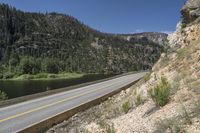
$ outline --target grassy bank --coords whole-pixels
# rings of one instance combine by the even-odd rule
[[[0,79],[1,80],[49,80],[62,79],[66,79],[79,78],[87,74],[79,73],[73,73],[63,72],[61,73],[55,74],[45,73],[31,74],[15,75],[11,76],[10,78],[4,79]]]

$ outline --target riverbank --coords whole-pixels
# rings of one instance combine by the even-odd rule
[[[15,81],[32,80],[54,80],[67,79],[80,78],[88,74],[80,73],[75,73],[61,72],[63,73],[54,74],[48,73],[44,73],[34,74],[36,75],[30,74],[16,75],[6,78],[4,78],[0,79],[2,81],[8,81],[6,80],[13,81],[11,80]]]

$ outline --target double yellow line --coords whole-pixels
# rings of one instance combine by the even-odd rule
[[[3,122],[16,118],[21,116],[35,112],[49,107],[59,104],[65,102],[69,101],[74,99],[85,95],[90,94],[99,90],[102,90],[107,88],[113,85],[112,83],[111,85],[101,88],[90,90],[92,91],[88,91],[84,93],[70,97],[71,98],[67,98],[56,102],[54,102],[50,104],[45,105],[34,109],[31,109],[25,112],[14,115],[0,120],[0,123]]]

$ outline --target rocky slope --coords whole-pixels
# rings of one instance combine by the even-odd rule
[[[121,35],[121,37],[122,37],[128,41],[131,42],[135,43],[133,42],[147,43],[148,41],[149,40],[150,40],[155,43],[161,45],[167,45],[168,43],[167,39],[165,38],[169,35],[163,33],[149,32],[145,32],[143,33],[129,34]]]
[[[108,34],[99,32],[83,24],[76,19],[70,16],[56,13],[49,13],[45,14],[37,13],[28,13],[20,11],[7,5],[2,4],[0,7],[0,59],[1,63],[9,65],[9,60],[16,69],[16,66],[20,65],[22,58],[26,56],[33,57],[35,62],[39,64],[48,58],[49,58],[57,63],[60,71],[62,71],[92,73],[118,73],[151,68],[154,63],[158,60],[163,49],[162,43],[166,41],[167,35],[165,34],[156,33],[156,34],[161,41],[155,41],[148,37],[155,34],[155,33],[140,34],[144,36],[142,39],[129,41],[120,37],[120,35]],[[40,65],[33,69],[35,73],[35,70],[42,66]]]
[[[200,4],[199,0],[189,0],[184,6],[181,11],[183,18],[177,26],[177,30],[169,36],[170,47],[165,54],[164,52],[158,62],[153,66],[152,72],[143,79],[138,82],[137,84],[115,96],[103,103],[84,112],[79,113],[68,120],[54,127],[46,132],[78,132],[105,133],[105,132],[110,133],[150,133],[154,132],[157,133],[199,133],[200,131],[200,20]],[[160,77],[166,77],[170,85],[170,97],[167,104],[162,107],[157,106],[151,98],[148,91],[155,87],[156,83],[160,83]],[[124,109],[128,108],[128,112]]]

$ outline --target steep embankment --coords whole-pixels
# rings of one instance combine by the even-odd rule
[[[63,123],[52,128],[47,132],[73,132],[77,131],[101,133],[105,132],[130,133],[134,132],[139,133],[153,132],[160,133],[175,133],[179,132],[198,133],[200,132],[200,69],[200,0],[189,0],[184,6],[181,11],[183,18],[177,26],[177,30],[169,36],[170,47],[165,54],[164,52],[160,59],[154,66],[151,73],[132,87],[111,98],[107,101],[84,112],[78,114]],[[160,89],[153,95],[152,88],[155,93],[155,87]],[[170,90],[169,94],[167,90]],[[157,101],[155,96],[157,96]]]
[[[141,34],[141,38],[134,41],[134,34],[130,41],[123,38],[119,35],[102,33],[95,30],[83,24],[76,19],[70,16],[56,13],[49,13],[45,14],[37,13],[29,13],[20,11],[6,5],[0,5],[0,56],[1,70],[15,72],[19,72],[18,74],[35,74],[41,72],[45,72],[56,73],[64,71],[71,72],[96,73],[119,73],[137,70],[141,70],[151,68],[154,63],[158,60],[163,49],[163,44],[166,44],[167,35],[162,33],[155,33]],[[152,40],[147,36],[154,36],[161,40],[160,42]],[[9,77],[9,73],[8,76],[4,76],[3,78]]]

